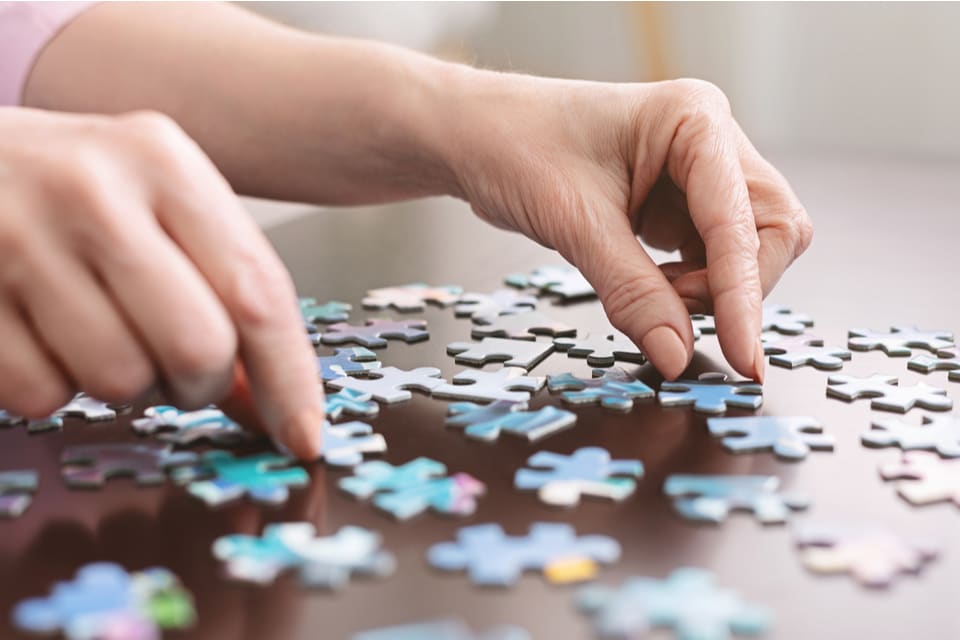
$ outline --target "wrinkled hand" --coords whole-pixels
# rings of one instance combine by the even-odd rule
[[[709,83],[693,80],[643,84],[602,84],[476,72],[468,74],[451,140],[451,156],[459,191],[480,217],[500,227],[519,231],[561,254],[580,269],[595,288],[613,325],[637,343],[664,376],[673,379],[685,369],[693,353],[693,335],[688,313],[715,313],[718,336],[726,358],[738,372],[761,381],[765,364],[759,337],[762,298],[811,241],[812,228],[804,209],[784,178],[756,151],[733,118],[724,93]],[[653,248],[679,251],[681,261],[657,266],[636,239],[636,235]]]
[[[259,229],[243,210],[228,184],[197,145],[168,118],[151,112],[112,117],[65,115],[22,109],[0,109],[0,334],[5,338],[0,354],[0,407],[28,417],[43,417],[62,405],[77,388],[110,402],[127,402],[158,384],[177,405],[189,410],[222,399],[234,381],[236,361],[240,380],[250,379],[249,390],[264,428],[300,457],[316,457],[323,414],[316,372],[289,275]]]

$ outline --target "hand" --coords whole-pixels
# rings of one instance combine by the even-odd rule
[[[109,402],[128,402],[158,383],[174,403],[188,410],[222,399],[234,380],[234,361],[240,362],[264,428],[299,457],[316,458],[323,416],[322,395],[289,275],[261,232],[241,207],[228,184],[196,144],[168,118],[149,112],[113,117],[53,114],[25,109],[0,109],[0,333],[5,339],[0,354],[0,407],[28,417],[43,417],[62,405],[77,388]]]
[[[518,231],[555,250],[580,269],[594,286],[613,325],[638,344],[661,373],[670,380],[683,373],[693,353],[693,335],[688,313],[715,312],[719,340],[727,360],[741,374],[762,381],[765,359],[759,338],[762,299],[811,241],[813,230],[805,211],[783,177],[759,155],[734,120],[723,92],[707,82],[688,80],[643,84],[608,84],[555,80],[461,69],[456,98],[448,158],[456,176],[458,194],[469,201],[477,215],[499,227]],[[637,241],[636,236],[657,249],[679,250],[681,261],[657,266]]]

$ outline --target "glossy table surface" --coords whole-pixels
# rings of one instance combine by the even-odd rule
[[[834,452],[813,452],[804,462],[785,463],[766,453],[732,455],[706,432],[705,417],[686,408],[663,408],[654,401],[640,401],[628,414],[578,407],[575,427],[533,444],[509,436],[485,445],[443,425],[447,402],[415,393],[413,401],[385,407],[371,423],[389,442],[385,459],[396,464],[425,455],[481,479],[488,487],[475,515],[463,520],[427,514],[399,523],[335,488],[344,471],[308,464],[312,482],[281,507],[269,508],[246,502],[212,510],[177,487],[137,488],[127,480],[115,480],[99,491],[70,490],[60,480],[58,456],[65,444],[137,440],[128,423],[143,407],[113,423],[87,425],[70,418],[63,432],[29,436],[19,427],[0,432],[0,469],[37,468],[42,482],[33,505],[22,518],[0,523],[0,608],[5,612],[23,597],[45,594],[54,581],[69,578],[81,563],[110,559],[133,569],[162,564],[177,573],[196,597],[199,624],[180,638],[345,638],[356,630],[451,615],[461,617],[478,630],[506,622],[527,628],[534,638],[591,638],[589,621],[574,610],[575,587],[553,586],[531,572],[510,589],[476,588],[463,575],[438,573],[427,566],[423,554],[432,543],[452,539],[459,526],[494,521],[516,536],[536,521],[569,522],[581,533],[606,533],[623,544],[623,559],[600,573],[600,581],[613,584],[632,574],[662,576],[683,565],[714,570],[721,584],[775,611],[772,638],[954,638],[960,636],[955,596],[960,565],[960,511],[950,504],[911,508],[878,476],[877,465],[899,459],[896,449],[865,449],[858,439],[876,415],[865,401],[847,403],[825,397],[827,373],[809,368],[790,370],[770,367],[760,414],[815,416],[838,441]],[[845,342],[846,329],[904,323],[960,331],[960,306],[954,279],[960,224],[960,164],[786,158],[780,163],[810,211],[818,231],[813,247],[788,273],[770,299],[815,316],[814,332],[835,344]],[[363,312],[358,304],[366,289],[414,281],[460,285],[469,291],[492,291],[507,273],[558,262],[553,254],[519,237],[482,225],[461,202],[435,200],[378,208],[323,212],[273,228],[269,235],[290,268],[302,294],[354,303],[353,320],[400,313]],[[904,576],[886,590],[867,590],[846,576],[823,577],[809,573],[801,564],[788,526],[761,526],[749,515],[735,514],[722,526],[696,526],[677,517],[661,489],[666,475],[683,472],[776,474],[786,489],[809,494],[813,505],[794,522],[878,523],[900,532],[932,536],[941,542],[942,555],[918,576]],[[398,560],[397,572],[388,579],[356,580],[337,595],[304,590],[291,575],[268,587],[243,586],[225,580],[209,549],[215,537],[232,532],[258,533],[266,522],[309,520],[324,534],[350,523],[378,530]],[[617,458],[641,458],[646,470],[636,493],[622,503],[587,500],[574,510],[556,510],[512,489],[512,476],[536,449],[567,452],[586,445],[604,446]],[[432,307],[417,315],[429,321],[430,340],[413,345],[394,342],[378,353],[385,366],[439,366],[447,378],[464,368],[444,352],[446,343],[469,338],[470,320],[455,318],[452,310]],[[877,372],[940,386],[960,402],[960,383],[947,382],[945,373],[919,374],[906,370],[906,359],[857,352],[842,372],[861,375]],[[608,327],[598,301],[558,306],[545,297],[540,310],[587,333]],[[706,371],[727,371],[714,336],[703,336],[687,377]],[[570,371],[589,376],[587,363],[557,352],[533,370],[538,376]],[[628,367],[651,385],[660,381],[649,367]],[[561,402],[544,390],[533,397],[533,407]],[[0,637],[18,637],[3,614]]]

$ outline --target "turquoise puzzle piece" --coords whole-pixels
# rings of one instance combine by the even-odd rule
[[[369,371],[381,368],[382,363],[376,359],[376,353],[364,347],[354,347],[352,348],[337,348],[333,356],[318,356],[316,360],[318,371],[322,381],[327,382],[342,377],[353,375],[363,375]]]
[[[523,490],[538,490],[540,499],[544,502],[556,506],[572,507],[579,503],[581,495],[589,495],[617,500],[623,500],[635,491],[636,479],[643,475],[643,464],[638,460],[612,460],[608,452],[600,447],[583,447],[567,455],[540,450],[528,459],[527,463],[531,468],[518,469],[514,479],[514,487]]]
[[[338,301],[330,301],[322,304],[318,303],[316,299],[311,297],[299,297],[299,303],[300,309],[304,322],[309,324],[314,323],[330,324],[348,320],[352,305]]]
[[[339,487],[357,498],[367,499],[372,497],[375,506],[401,520],[408,519],[430,509],[442,514],[464,516],[472,515],[476,509],[476,498],[485,492],[485,485],[468,474],[458,473],[448,477],[446,466],[432,459],[421,457],[404,464],[395,466],[384,461],[365,462],[354,469],[354,475],[340,479]]]
[[[502,432],[526,438],[531,443],[570,427],[577,421],[574,413],[551,406],[547,406],[534,411],[526,411],[527,404],[523,402],[500,400],[486,406],[468,402],[451,403],[448,407],[450,414],[446,420],[447,427],[462,427],[468,437],[487,442],[496,441]]]
[[[309,476],[303,468],[287,466],[292,462],[288,457],[271,453],[264,453],[238,458],[226,451],[215,450],[204,453],[198,465],[176,468],[170,473],[175,482],[188,485],[188,492],[212,506],[217,506],[249,495],[253,500],[270,504],[281,504],[289,498],[289,487],[302,487],[308,484]]]
[[[436,620],[399,625],[364,631],[353,635],[351,640],[531,640],[531,636],[523,629],[511,626],[497,626],[480,633],[474,633],[462,621],[455,619],[442,619]]]
[[[722,443],[728,450],[738,453],[772,450],[775,455],[788,460],[798,460],[806,458],[811,449],[818,450],[833,450],[835,441],[833,436],[823,434],[823,428],[817,419],[809,417],[765,416],[748,416],[742,417],[709,418],[707,422],[710,433],[723,438]]]
[[[217,445],[226,446],[238,444],[252,439],[252,436],[237,423],[228,417],[220,410],[213,406],[193,411],[184,411],[170,405],[159,405],[145,408],[144,417],[132,420],[132,429],[142,435],[159,433],[159,439],[178,445],[190,445],[202,440],[208,440]]]
[[[599,404],[604,408],[628,412],[633,406],[635,399],[653,398],[655,394],[654,390],[618,367],[608,369],[593,369],[593,379],[580,378],[568,373],[548,377],[548,387],[551,392],[562,391],[561,398],[571,404]]]
[[[321,446],[321,459],[331,466],[344,467],[352,467],[363,461],[363,453],[382,453],[388,448],[383,435],[374,433],[371,425],[357,421],[335,424],[325,421],[323,427]]]
[[[702,373],[697,381],[689,380],[666,381],[661,384],[659,399],[661,406],[683,406],[692,405],[694,410],[702,413],[715,414],[725,413],[729,407],[748,409],[758,409],[762,404],[762,387],[758,383],[747,381],[730,383],[726,382],[727,376],[721,373]]]
[[[640,638],[653,628],[672,628],[679,640],[728,640],[732,635],[759,635],[765,633],[773,624],[773,615],[768,609],[747,603],[735,591],[719,588],[710,572],[693,568],[681,568],[673,571],[669,577],[663,580],[646,577],[630,577],[617,588],[601,585],[590,585],[582,588],[577,595],[578,609],[592,617],[595,632],[601,638]]]
[[[344,413],[356,416],[369,417],[376,416],[379,412],[379,404],[371,399],[373,394],[352,389],[342,389],[341,391],[326,394],[325,407],[326,416],[332,420],[338,419]]]
[[[673,498],[675,510],[684,517],[691,520],[716,523],[724,522],[732,509],[752,511],[754,515],[762,524],[778,524],[786,521],[791,511],[805,509],[810,501],[804,496],[779,493],[779,479],[774,476],[750,475],[697,475],[673,474],[668,477],[664,485],[664,494]]]

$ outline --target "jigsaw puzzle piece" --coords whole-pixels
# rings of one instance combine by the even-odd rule
[[[462,293],[462,288],[457,286],[444,286],[432,287],[422,283],[411,284],[370,290],[362,302],[364,308],[376,310],[380,310],[392,307],[401,312],[424,311],[427,302],[443,307],[456,303]]]
[[[716,334],[715,318],[713,316],[702,314],[692,314],[690,318],[694,336],[694,341],[699,340],[702,334]]]
[[[810,417],[760,416],[747,416],[749,417],[708,418],[707,422],[710,433],[714,436],[723,437],[722,443],[728,450],[738,453],[772,450],[775,455],[790,460],[805,459],[811,450],[833,450],[835,442],[833,436],[823,434],[823,429],[818,420]]]
[[[330,301],[322,304],[318,303],[316,299],[311,297],[300,297],[298,300],[300,309],[304,322],[308,324],[316,323],[329,324],[346,321],[349,317],[349,313],[352,309],[352,305],[338,301]]]
[[[356,421],[333,425],[328,421],[324,421],[321,445],[321,459],[331,466],[340,467],[353,467],[362,462],[364,453],[384,453],[388,447],[383,435],[374,433],[371,425]]]
[[[385,367],[370,371],[368,378],[361,378],[344,377],[328,382],[328,386],[338,389],[350,390],[371,395],[377,401],[387,403],[394,403],[408,400],[412,398],[411,388],[429,393],[445,385],[446,381],[440,377],[440,369],[433,367],[421,367],[410,370],[404,370],[393,367]]]
[[[559,338],[554,340],[554,344],[560,351],[564,351],[571,357],[586,358],[589,366],[594,367],[609,367],[614,365],[615,361],[621,361],[642,364],[646,361],[644,354],[633,343],[623,336],[612,334],[589,334],[584,338]]]
[[[824,341],[820,338],[806,333],[793,336],[784,336],[776,333],[762,335],[762,343],[765,355],[770,355],[770,364],[791,369],[806,365],[810,365],[822,370],[834,370],[841,369],[845,360],[850,360],[852,356],[851,352],[843,348],[824,346]]]
[[[457,363],[475,366],[483,366],[489,362],[504,361],[504,366],[519,367],[528,370],[532,369],[551,353],[554,349],[554,345],[547,342],[540,342],[487,337],[478,343],[456,342],[447,345],[447,353],[454,356]]]
[[[32,502],[32,495],[37,490],[39,482],[39,476],[37,472],[32,470],[0,471],[0,518],[15,518],[21,516]]]
[[[142,443],[108,443],[70,446],[65,448],[61,456],[62,474],[65,481],[69,486],[79,488],[95,488],[102,487],[108,479],[115,477],[133,477],[137,483],[142,486],[162,484],[166,478],[167,471],[182,465],[193,464],[196,460],[196,454],[189,452],[173,452],[170,445],[150,442]]]
[[[664,493],[672,498],[676,511],[687,519],[718,524],[724,522],[732,510],[745,510],[753,512],[758,521],[764,524],[778,524],[786,521],[791,511],[805,509],[810,502],[806,497],[797,495],[786,495],[779,492],[779,479],[774,476],[746,475],[699,475],[673,474],[668,477],[664,485]]]
[[[303,585],[316,588],[339,589],[345,586],[353,575],[384,577],[393,573],[396,564],[394,556],[381,548],[382,541],[379,535],[362,527],[344,526],[334,535],[319,538],[311,522],[269,524],[260,537],[237,534],[220,537],[213,543],[213,555],[225,563],[228,576],[234,579],[262,585],[272,583],[282,572],[296,569]]]
[[[430,621],[406,624],[382,628],[361,632],[352,636],[352,640],[531,640],[531,636],[523,629],[511,626],[497,626],[480,633],[473,633],[461,620],[451,619],[442,619]]]
[[[950,414],[943,416],[923,416],[923,422],[919,425],[896,419],[880,419],[872,421],[872,428],[860,436],[864,446],[875,447],[899,446],[903,451],[916,450],[935,450],[941,457],[948,458],[960,457],[960,416]]]
[[[59,430],[63,428],[63,418],[68,417],[82,418],[89,422],[107,421],[116,419],[119,411],[129,409],[129,405],[110,404],[96,399],[83,393],[78,393],[72,400],[49,416],[42,418],[28,420],[20,416],[13,415],[6,411],[0,409],[0,426],[11,426],[26,425],[28,433],[36,433],[54,430]]]
[[[764,304],[762,310],[762,316],[761,331],[775,331],[783,334],[794,335],[804,333],[807,327],[813,326],[813,320],[808,315],[791,312],[790,308],[780,305]]]
[[[609,564],[619,559],[621,551],[619,544],[610,537],[597,535],[577,537],[574,527],[559,523],[533,523],[527,536],[509,538],[498,524],[484,524],[461,528],[458,532],[456,542],[437,543],[428,550],[427,557],[430,564],[438,569],[449,571],[466,571],[472,582],[477,585],[508,586],[516,582],[524,570],[541,570],[551,582],[568,582],[594,578],[598,563]]]
[[[718,587],[712,574],[704,570],[692,568],[675,569],[665,580],[643,577],[631,577],[616,589],[602,585],[590,585],[581,589],[577,598],[578,608],[592,617],[597,635],[602,638],[640,638],[653,628],[672,628],[678,640],[727,640],[732,635],[761,635],[772,625],[773,616],[767,609],[746,603],[736,592]]]
[[[349,389],[344,389],[338,392],[327,394],[325,400],[325,412],[327,417],[332,420],[338,419],[345,413],[356,416],[367,417],[376,416],[379,412],[379,405],[372,398],[372,394]]]
[[[920,348],[935,353],[939,350],[954,346],[953,336],[952,332],[937,330],[923,330],[911,325],[894,325],[888,333],[875,331],[867,329],[853,329],[848,332],[848,345],[850,349],[862,351],[881,349],[890,357],[909,357],[912,353],[911,348]]]
[[[943,370],[948,371],[948,379],[951,381],[960,381],[960,348],[956,347],[949,347],[937,351],[936,357],[923,354],[917,356],[911,359],[908,363],[908,368],[912,370],[927,373]]]
[[[952,400],[946,396],[946,391],[920,383],[909,387],[899,386],[896,377],[875,374],[868,377],[857,377],[845,375],[829,376],[826,395],[850,402],[862,398],[870,398],[872,409],[904,413],[917,406],[930,410],[947,411],[953,407]]]
[[[407,343],[414,343],[428,339],[429,334],[426,329],[427,323],[423,320],[408,320],[396,321],[385,319],[368,319],[364,325],[360,326],[351,325],[347,323],[339,323],[328,326],[328,331],[322,334],[321,339],[322,344],[340,344],[352,342],[368,348],[382,348],[387,346],[387,339],[401,340]]]
[[[911,451],[903,454],[899,462],[887,464],[880,467],[880,476],[886,480],[899,480],[897,486],[898,494],[913,505],[922,505],[946,501],[951,501],[960,508],[960,460],[942,460],[936,454],[922,451]]]
[[[633,408],[634,400],[654,397],[655,393],[650,387],[635,378],[619,367],[607,369],[593,369],[593,379],[580,378],[568,373],[547,377],[548,387],[551,392],[562,392],[561,397],[565,402],[576,405],[585,404],[600,404],[603,408],[621,411],[628,411]]]
[[[242,498],[245,494],[255,501],[270,504],[282,504],[288,499],[290,487],[303,487],[309,483],[309,476],[302,467],[290,467],[291,460],[284,456],[271,453],[258,454],[237,458],[227,451],[214,450],[204,453],[197,465],[174,468],[170,475],[177,484],[188,484],[188,492],[213,507]]]
[[[220,410],[213,406],[194,411],[184,411],[169,405],[150,406],[144,410],[144,417],[135,419],[131,422],[133,430],[142,435],[158,434],[159,439],[178,445],[190,445],[202,440],[207,440],[217,445],[228,446],[251,440],[252,436],[237,423],[228,417]]]
[[[878,588],[889,586],[900,573],[918,574],[926,564],[935,559],[939,552],[937,546],[932,541],[918,538],[908,539],[883,529],[867,527],[847,527],[820,523],[801,525],[795,531],[795,544],[801,551],[802,562],[809,570],[819,573],[849,573],[864,586]]]
[[[566,300],[590,297],[596,295],[592,286],[578,270],[569,266],[544,266],[534,269],[530,275],[520,274],[510,274],[505,279],[506,284],[519,288],[534,287],[544,292],[557,295]]]
[[[476,508],[476,498],[485,493],[485,485],[468,474],[460,473],[448,477],[445,465],[432,459],[421,457],[400,466],[395,466],[383,461],[366,462],[355,468],[353,476],[340,479],[339,487],[357,498],[367,499],[372,496],[375,506],[401,520],[406,520],[429,509],[442,514],[464,516],[472,515]]]
[[[471,334],[474,339],[482,339],[488,337],[497,337],[518,340],[534,341],[538,335],[545,335],[554,337],[569,336],[575,336],[577,332],[576,328],[554,320],[536,311],[525,311],[519,313],[495,317],[492,322],[484,324],[476,324],[472,327]]]
[[[38,419],[27,419],[20,416],[13,415],[4,410],[0,410],[0,427],[8,427],[25,425],[28,432],[32,434],[56,430],[61,430],[63,427],[63,418],[57,415],[53,415]]]
[[[576,421],[576,414],[549,405],[534,411],[526,411],[527,405],[522,402],[500,400],[484,406],[468,402],[452,403],[448,408],[450,414],[446,420],[447,427],[462,427],[468,437],[487,442],[496,441],[502,432],[526,438],[529,442],[534,442],[572,426]]]
[[[372,370],[381,368],[382,364],[378,361],[375,353],[363,347],[355,347],[353,348],[337,348],[333,356],[318,356],[316,360],[318,372],[322,381],[327,382],[342,377],[354,375],[363,375]]]
[[[544,386],[545,378],[528,376],[523,369],[516,367],[505,367],[496,371],[464,370],[453,377],[452,384],[444,382],[432,389],[432,396],[438,397],[481,402],[491,402],[501,400],[516,402],[527,402],[532,394]]]
[[[726,412],[730,406],[745,409],[758,409],[763,401],[761,385],[751,381],[733,382],[726,382],[727,376],[721,373],[702,373],[697,381],[689,380],[666,381],[661,384],[659,399],[661,406],[683,406],[692,405],[695,411],[711,414],[721,414]]]
[[[478,324],[489,324],[502,315],[510,315],[536,309],[538,302],[534,296],[525,295],[509,289],[499,289],[490,294],[469,293],[462,295],[454,308],[455,316],[460,317],[470,317]]]
[[[536,452],[527,462],[528,468],[518,470],[514,479],[514,487],[523,490],[538,490],[538,496],[544,503],[555,506],[572,507],[578,504],[582,495],[602,497],[620,501],[632,494],[636,487],[636,479],[643,475],[643,464],[638,460],[611,460],[610,454],[606,450],[596,447],[585,447],[574,451],[570,456],[546,451]]]

